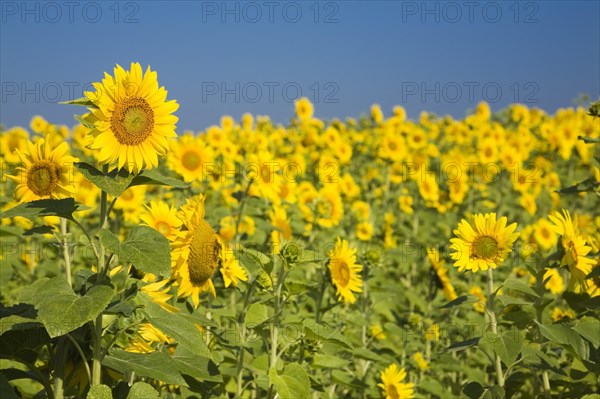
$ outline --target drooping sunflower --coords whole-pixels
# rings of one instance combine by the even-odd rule
[[[203,194],[191,199],[180,209],[179,216],[185,226],[184,235],[176,238],[172,245],[173,276],[177,278],[178,290],[178,297],[192,297],[194,306],[198,307],[200,294],[207,291],[216,296],[214,285],[211,279],[219,265],[221,257],[221,245],[216,234],[211,226],[204,218],[205,211]]]
[[[362,292],[362,280],[360,274],[362,270],[363,266],[356,263],[356,249],[350,248],[347,241],[338,238],[336,245],[328,254],[329,260],[329,269],[333,283],[336,287],[338,299],[351,304],[357,302],[353,292]]]
[[[383,390],[382,394],[385,399],[409,399],[414,397],[414,383],[404,383],[407,376],[407,374],[404,368],[399,368],[396,364],[392,364],[382,372],[380,376],[382,383],[377,385]]]
[[[585,278],[591,271],[595,261],[585,256],[593,249],[587,245],[579,230],[577,218],[572,219],[569,211],[563,209],[563,215],[556,211],[553,215],[549,215],[549,219],[553,223],[555,232],[561,236],[561,245],[564,252],[561,262],[561,266],[567,265],[571,274],[569,282],[569,289],[573,289],[576,285],[580,284],[587,289],[587,283]]]
[[[454,266],[458,267],[459,271],[471,270],[473,273],[481,270],[485,271],[489,268],[495,269],[499,265],[503,263],[507,255],[512,251],[511,247],[520,234],[514,232],[517,226],[516,222],[507,226],[507,217],[502,217],[497,220],[495,213],[473,215],[475,229],[464,219],[459,223],[458,228],[453,231],[456,237],[451,239],[451,244],[450,249],[454,251],[450,255],[455,261]]]
[[[69,147],[67,143],[63,142],[54,148],[42,138],[35,143],[27,141],[27,151],[23,152],[16,150],[22,165],[16,168],[16,176],[7,176],[16,183],[15,196],[18,202],[26,202],[43,199],[59,199],[71,197],[76,190],[74,185],[73,164],[78,159],[69,155]]]
[[[427,257],[432,266],[433,270],[438,281],[447,300],[451,301],[457,298],[457,295],[453,286],[448,276],[448,270],[445,265],[445,261],[440,258],[439,250],[438,252],[435,248],[431,248],[427,250]]]
[[[166,100],[167,92],[163,87],[158,87],[157,74],[148,67],[144,74],[140,63],[132,63],[129,71],[124,70],[119,64],[114,69],[114,77],[106,73],[102,82],[93,83],[96,92],[84,92],[85,96],[98,108],[90,108],[90,113],[85,119],[95,127],[88,133],[94,138],[90,148],[98,151],[98,162],[105,164],[115,164],[119,169],[125,168],[130,172],[136,173],[144,168],[149,169],[158,166],[158,156],[164,155],[169,147],[167,138],[176,137],[175,128],[178,119],[173,113],[180,107],[175,100]]]
[[[171,207],[165,202],[158,200],[152,200],[149,205],[146,205],[146,211],[140,215],[141,221],[159,232],[172,242],[179,235],[181,235],[180,228],[182,224],[181,220],[177,216],[177,211],[175,207]]]

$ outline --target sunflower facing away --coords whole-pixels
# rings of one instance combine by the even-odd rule
[[[555,232],[561,236],[561,245],[564,251],[563,257],[561,261],[561,266],[567,265],[571,274],[569,282],[569,289],[573,289],[578,284],[582,284],[587,290],[587,283],[584,278],[593,270],[594,260],[586,257],[592,248],[586,244],[586,240],[582,236],[579,231],[577,217],[572,219],[569,211],[563,209],[563,215],[556,211],[553,215],[549,215],[549,219],[553,223]]]
[[[406,378],[407,374],[404,368],[400,369],[396,364],[392,364],[381,373],[381,381],[383,382],[377,385],[383,389],[383,396],[387,399],[409,399],[414,397],[414,383],[407,383],[403,382]]]
[[[221,245],[214,230],[204,218],[204,195],[189,199],[180,211],[179,216],[187,230],[184,230],[185,236],[176,238],[172,245],[173,276],[177,278],[179,297],[187,297],[191,296],[195,307],[198,307],[200,293],[207,291],[216,296],[215,289],[211,278],[219,265],[221,257]]]
[[[507,226],[507,217],[502,217],[497,220],[496,213],[474,214],[474,228],[464,219],[459,223],[458,228],[453,231],[457,238],[451,238],[451,244],[450,249],[454,251],[451,256],[455,261],[454,266],[458,267],[459,271],[471,270],[473,273],[481,270],[485,271],[489,268],[495,269],[499,265],[503,263],[507,255],[512,251],[511,247],[520,234],[514,232],[517,226],[516,222]]]
[[[114,77],[106,73],[102,82],[93,83],[96,92],[84,92],[85,96],[98,108],[90,108],[90,113],[85,119],[95,126],[89,133],[94,139],[89,148],[99,150],[98,157],[99,162],[105,164],[116,164],[119,169],[124,167],[130,172],[136,173],[145,168],[149,169],[158,165],[158,156],[166,153],[169,147],[168,138],[175,137],[175,125],[178,120],[173,114],[179,106],[175,100],[166,101],[167,91],[158,85],[156,72],[148,68],[144,74],[139,63],[132,63],[129,71],[124,70],[119,64],[114,69]]]
[[[16,152],[22,163],[16,170],[16,176],[7,176],[16,183],[15,196],[18,202],[27,202],[43,199],[59,199],[71,197],[76,190],[74,185],[73,164],[77,159],[69,155],[69,146],[65,141],[53,148],[43,138],[34,143],[27,141],[27,150],[21,153],[17,148]]]
[[[331,274],[332,282],[336,286],[338,299],[351,304],[357,302],[353,292],[362,292],[362,282],[360,274],[363,266],[356,263],[356,249],[350,248],[347,241],[338,238],[336,245],[328,254],[329,260],[329,270]]]

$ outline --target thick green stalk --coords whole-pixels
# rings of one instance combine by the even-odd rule
[[[69,249],[68,245],[67,230],[67,220],[61,217],[60,221],[60,225],[62,238],[63,256],[65,264],[65,272],[68,284],[71,286],[72,285],[71,268],[71,262]]]
[[[92,383],[92,385],[101,385],[101,369],[102,347],[101,343],[102,339],[102,311],[96,318],[94,325],[95,329],[93,347]],[[102,243],[99,241],[98,262],[98,281],[103,280],[106,272],[105,257],[105,249]],[[107,223],[107,192],[102,191],[101,195],[100,210],[100,228],[105,228]],[[104,171],[106,172],[106,167]]]
[[[492,268],[488,268],[487,275],[488,273],[488,293],[487,310],[489,315],[492,331],[496,336],[498,333],[497,326],[497,322],[496,315],[494,309],[494,293],[493,272]],[[500,357],[496,353],[495,358],[495,366],[497,377],[498,384],[500,387],[504,387],[504,375],[502,371],[502,366]]]

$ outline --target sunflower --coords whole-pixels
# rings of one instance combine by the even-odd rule
[[[43,199],[58,199],[72,197],[76,190],[73,179],[73,164],[77,159],[69,155],[69,146],[65,141],[56,147],[50,146],[43,138],[35,143],[27,141],[27,151],[23,152],[16,150],[22,165],[16,168],[16,176],[7,176],[17,184],[15,191],[15,196],[18,202],[26,202]]]
[[[314,109],[313,105],[308,98],[302,97],[295,102],[295,109],[296,115],[303,123],[311,119],[313,115]]]
[[[337,189],[331,185],[323,188],[319,191],[318,196],[315,202],[315,215],[317,224],[323,227],[330,227],[338,225],[343,217],[344,209],[341,197]]]
[[[338,238],[336,245],[328,254],[329,260],[329,269],[333,283],[336,286],[338,299],[350,304],[355,303],[356,299],[353,292],[362,292],[362,282],[360,274],[363,265],[356,264],[356,249],[350,248],[347,241]]]
[[[184,235],[173,242],[172,259],[174,271],[174,275],[177,279],[179,297],[187,297],[191,296],[195,307],[198,307],[200,293],[207,291],[216,296],[215,289],[211,278],[219,265],[221,254],[221,245],[216,234],[211,226],[204,218],[205,211],[204,206],[204,196],[200,195],[191,199],[180,209],[179,216],[185,226]]]
[[[0,146],[0,157],[9,163],[15,163],[19,162],[19,157],[16,150],[23,152],[27,150],[28,134],[26,130],[20,127],[15,127],[1,133]]]
[[[167,163],[169,168],[181,176],[185,182],[190,182],[204,179],[209,165],[214,167],[214,154],[212,148],[205,145],[203,141],[189,134],[184,134],[172,147],[173,151],[168,158]]]
[[[543,281],[549,280],[545,284],[545,288],[549,290],[553,294],[561,294],[564,290],[564,282],[562,277],[559,271],[554,268],[550,268],[552,269],[547,269],[543,277]]]
[[[556,234],[551,223],[547,220],[542,218],[543,219],[539,219],[534,228],[533,236],[538,245],[543,249],[547,250],[551,248],[555,245],[556,241]]]
[[[477,302],[473,303],[473,307],[476,311],[480,313],[484,313],[485,312],[486,302],[486,297],[481,287],[477,286],[473,286],[469,289],[468,293],[473,296],[474,296],[479,299]]]
[[[480,270],[486,271],[490,266],[493,270],[503,262],[508,254],[512,251],[511,247],[520,234],[514,232],[517,226],[516,222],[507,226],[507,217],[502,217],[497,221],[495,213],[474,214],[474,221],[475,229],[464,219],[459,223],[458,228],[453,231],[457,238],[451,238],[451,244],[450,248],[454,251],[451,256],[455,261],[454,266],[458,267],[459,271],[471,270],[473,272]]]
[[[248,281],[248,276],[246,272],[243,267],[241,267],[237,259],[233,255],[233,251],[225,249],[222,253],[222,265],[220,269],[223,278],[224,284],[226,288],[230,286],[236,287],[239,281]]]
[[[269,213],[270,221],[274,229],[271,234],[271,239],[273,247],[271,252],[275,254],[279,253],[283,240],[290,240],[292,237],[292,231],[291,227],[286,210],[281,206],[275,205]]]
[[[175,207],[171,207],[165,202],[158,200],[152,200],[149,205],[146,205],[146,211],[140,215],[141,221],[156,230],[172,242],[179,235],[181,235],[180,228],[182,224],[181,220],[177,217],[177,211]]]
[[[356,227],[356,235],[359,240],[364,241],[370,241],[373,235],[374,229],[372,224],[368,222],[360,222]]]
[[[173,295],[169,294],[170,288],[168,285],[169,279],[164,280],[150,283],[140,288],[140,290],[148,296],[151,301],[157,304],[166,310],[172,313],[176,313],[180,310],[168,303]]]
[[[590,273],[594,264],[594,260],[586,257],[592,248],[587,245],[578,228],[578,224],[577,217],[572,219],[569,211],[563,209],[563,215],[556,211],[553,215],[549,215],[549,219],[554,225],[555,232],[561,236],[561,246],[564,252],[561,262],[561,266],[567,265],[570,271],[571,275],[569,283],[569,289],[573,289],[578,283],[587,288],[586,276]]]
[[[406,378],[407,374],[404,368],[399,369],[396,364],[392,364],[382,372],[380,376],[382,383],[377,385],[382,388],[383,392],[382,394],[385,399],[409,399],[414,397],[414,383],[407,383],[403,382]]]
[[[439,251],[433,248],[427,249],[427,257],[432,266],[438,281],[447,300],[451,301],[457,298],[457,295],[453,286],[448,276],[448,270],[445,265],[445,261],[442,259],[440,257]]]
[[[115,203],[114,208],[122,210],[125,221],[131,223],[139,223],[140,211],[146,201],[146,186],[135,186],[129,188],[122,192]]]
[[[119,64],[114,69],[114,77],[106,73],[102,82],[93,83],[96,92],[84,92],[85,96],[96,106],[89,109],[91,113],[85,119],[95,127],[88,133],[94,138],[90,148],[98,151],[98,162],[105,164],[116,164],[119,169],[124,167],[130,172],[136,173],[145,168],[149,169],[158,166],[158,156],[166,154],[169,146],[167,138],[176,137],[175,125],[178,120],[173,114],[179,106],[175,100],[166,101],[167,91],[158,85],[157,74],[148,67],[144,74],[140,63],[132,63],[129,71],[124,70]]]
[[[416,352],[412,357],[412,359],[416,362],[419,369],[419,370],[423,371],[428,369],[429,367],[429,363],[425,359],[422,353],[423,352]]]

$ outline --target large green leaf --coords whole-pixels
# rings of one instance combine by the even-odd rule
[[[167,384],[174,384],[187,386],[185,381],[177,370],[175,362],[164,352],[140,353],[133,353],[117,349],[110,352],[102,361],[103,365],[123,373],[134,372],[139,376],[153,378],[161,381]]]
[[[484,350],[488,348],[498,355],[503,362],[509,367],[515,362],[521,350],[523,342],[523,338],[517,329],[513,331],[509,331],[504,334],[496,334],[488,332],[481,338],[478,344]]]
[[[106,174],[89,164],[83,162],[79,162],[74,164],[81,174],[87,179],[99,188],[110,195],[117,197],[124,191],[125,191],[132,181],[135,176],[130,174],[124,169],[118,170],[115,169]]]
[[[153,170],[144,170],[138,175],[134,177],[129,186],[131,187],[139,185],[161,185],[168,186],[176,188],[185,188],[190,185],[178,179],[161,175],[161,174]]]
[[[542,324],[534,320],[538,324],[541,334],[549,340],[562,345],[573,350],[581,359],[586,360],[589,358],[589,347],[586,341],[573,329],[567,325],[563,324],[549,325]]]
[[[79,327],[92,320],[105,309],[112,299],[114,292],[111,287],[101,285],[92,287],[83,297],[76,294],[64,278],[56,277],[36,285],[34,289],[27,292],[23,295],[38,311],[37,319],[43,323],[52,338],[63,335]]]
[[[104,246],[116,255],[121,263],[131,263],[137,268],[145,272],[168,277],[170,276],[171,270],[170,248],[168,240],[161,234],[152,228],[147,226],[136,226],[131,231],[125,241],[121,243],[117,236],[108,230],[104,229],[99,232],[99,237]]]
[[[272,312],[270,312],[270,308],[263,304],[258,303],[254,303],[250,305],[244,317],[245,324],[247,328],[254,328],[269,320],[272,316]]]
[[[503,285],[503,289],[508,290],[512,290],[520,292],[534,297],[539,298],[539,295],[531,288],[523,282],[516,279],[510,278],[505,281]]]
[[[161,397],[158,391],[157,391],[150,385],[144,382],[136,382],[131,388],[127,396],[127,399],[157,399]]]
[[[18,216],[24,217],[30,220],[35,221],[36,218],[46,216],[57,216],[72,220],[74,219],[72,215],[75,211],[88,209],[89,208],[75,202],[76,201],[72,198],[58,199],[47,199],[34,201],[20,204],[8,210],[2,212],[2,218],[8,218]]]
[[[310,386],[310,381],[307,372],[298,363],[290,363],[285,368],[283,374],[278,375],[274,368],[270,369],[269,374],[270,381],[275,387],[278,394],[281,399],[300,399],[308,397]]]
[[[171,358],[175,363],[177,368],[182,375],[187,375],[205,381],[221,382],[223,380],[218,367],[215,362],[208,358],[203,356],[199,356],[186,349],[185,347],[178,345],[175,353]]]
[[[452,352],[455,351],[460,351],[474,346],[478,344],[481,338],[482,337],[476,337],[474,338],[452,344],[443,350],[446,351]]]
[[[87,395],[87,399],[111,399],[113,398],[111,390],[107,385],[102,384],[100,385],[96,385],[91,387],[90,390]]]
[[[479,298],[473,296],[463,295],[451,301],[440,307],[440,309],[446,309],[451,308],[465,304],[470,304],[475,303],[479,301]]]
[[[97,108],[97,106],[90,100],[86,97],[77,98],[77,99],[61,102],[58,104],[76,105],[90,107]]]
[[[182,348],[197,356],[211,358],[210,352],[204,341],[204,338],[201,332],[195,324],[180,314],[171,313],[155,303],[146,302],[146,315],[149,322],[163,332],[177,341],[178,345],[178,349]]]
[[[37,320],[37,312],[31,304],[19,304],[6,308],[0,308],[0,335],[1,335],[10,330],[22,330],[35,328],[43,326]]]
[[[600,345],[600,320],[590,317],[583,317],[574,328],[580,335],[589,340],[597,350]]]

